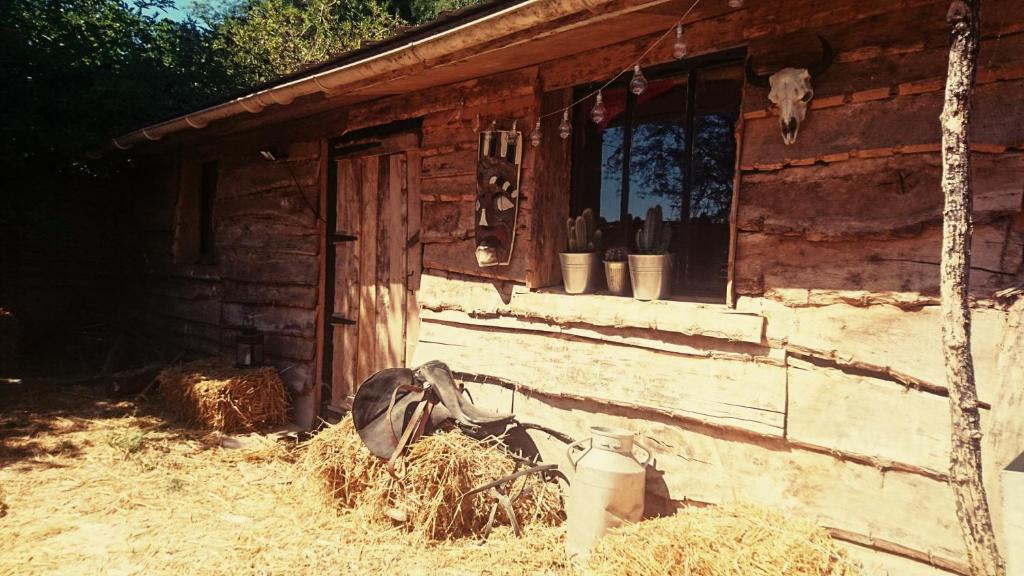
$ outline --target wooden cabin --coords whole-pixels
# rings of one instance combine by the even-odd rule
[[[902,575],[966,574],[965,554],[948,481],[949,422],[938,307],[942,204],[939,122],[948,50],[944,0],[748,0],[738,9],[716,0],[490,0],[212,106],[114,139],[138,165],[131,187],[145,295],[140,315],[150,333],[195,353],[230,353],[236,334],[249,320],[266,334],[266,355],[292,387],[296,420],[303,426],[344,411],[359,382],[379,368],[442,359],[465,381],[477,402],[582,437],[591,424],[633,429],[656,458],[647,483],[651,509],[742,499],[814,517],[869,566]],[[1024,302],[995,300],[992,294],[1024,280],[1024,15],[1018,0],[985,1],[974,127],[973,350],[985,430],[986,480],[1000,538],[1004,541],[1000,473],[1024,448]],[[572,295],[562,289],[558,254],[566,248],[566,218],[591,207],[610,243],[629,244],[622,230],[657,202],[674,231],[677,270],[671,298],[648,302],[605,293]],[[518,205],[509,264],[481,267],[476,260],[481,132],[519,131]],[[831,67],[813,78],[813,98],[794,144],[785,145],[769,89],[747,82],[746,63],[759,75],[817,62],[823,50],[819,35],[835,50]],[[640,97],[627,90],[638,60],[649,85]],[[607,118],[592,122],[593,90],[601,86]],[[687,55],[674,59],[675,23],[681,18]],[[571,135],[561,139],[562,109],[568,113]]]

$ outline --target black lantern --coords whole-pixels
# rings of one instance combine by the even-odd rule
[[[252,326],[247,326],[241,331],[236,338],[236,367],[241,368],[249,368],[261,366],[263,363],[264,347],[264,334],[256,328]]]

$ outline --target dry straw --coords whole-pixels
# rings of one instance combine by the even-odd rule
[[[713,508],[683,508],[675,515],[615,529],[603,538],[591,556],[588,573],[598,576],[851,576],[862,573],[823,529],[808,520],[789,516],[768,509],[742,504],[732,504]]]
[[[466,496],[468,491],[516,471],[516,462],[499,449],[497,441],[478,442],[457,431],[442,432],[419,439],[401,461],[396,479],[387,473],[382,462],[363,447],[349,417],[336,426],[328,427],[308,443],[301,464],[308,476],[319,478],[326,494],[339,506],[367,516],[371,520],[392,522],[424,539],[438,541],[482,534],[495,499],[486,492]],[[512,504],[520,525],[554,525],[560,523],[562,516],[561,497],[556,483],[544,482],[534,474],[516,480],[509,492],[522,494]],[[509,525],[507,515],[499,508],[495,520],[495,525]]]
[[[236,368],[228,360],[221,358],[209,358],[167,368],[158,375],[157,382],[165,406],[185,421],[209,429],[225,432],[254,431],[268,427],[282,424],[286,421],[287,405],[283,383],[276,370],[271,367],[250,369]]]

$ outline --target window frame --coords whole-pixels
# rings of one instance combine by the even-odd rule
[[[173,257],[176,264],[216,264],[216,202],[218,183],[220,176],[220,163],[217,158],[207,157],[181,158],[179,171],[178,192],[174,233]]]
[[[689,207],[693,183],[694,124],[697,92],[694,87],[698,85],[699,74],[721,68],[743,66],[747,55],[746,46],[681,60],[645,67],[643,72],[649,81],[671,77],[686,77],[685,129],[687,136],[682,153],[682,165],[685,176],[680,194],[687,213],[679,224],[684,230],[690,223]],[[633,73],[627,72],[606,85],[605,80],[578,85],[571,89],[572,101],[576,102],[600,88],[625,87],[627,99],[625,121],[622,126],[624,135],[623,144],[622,205],[618,216],[620,223],[629,200],[630,158],[633,133],[632,119],[636,98],[627,88]],[[728,221],[729,234],[726,281],[723,299],[713,298],[714,302],[723,302],[734,307],[733,282],[736,229],[735,225],[740,179],[739,161],[742,153],[743,97],[745,82],[741,86],[739,104],[734,132],[735,144],[734,174]],[[582,162],[585,130],[573,130],[570,157],[569,214],[580,214],[585,208],[594,208],[593,201],[600,203],[600,194],[588,195],[584,193],[587,165]],[[575,126],[584,126],[589,120],[593,97],[573,109],[573,122]],[[685,301],[706,302],[708,298],[693,294],[673,293],[668,299]]]

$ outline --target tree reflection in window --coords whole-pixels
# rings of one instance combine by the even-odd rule
[[[724,297],[727,270],[730,214],[735,170],[736,143],[733,131],[739,111],[742,70],[734,66],[705,70],[693,69],[649,81],[648,88],[641,96],[631,95],[623,84],[605,88],[606,119],[598,126],[588,119],[588,102],[577,115],[572,209],[576,213],[589,206],[599,215],[608,243],[632,246],[632,232],[649,207],[660,203],[675,233],[672,248],[676,270],[676,292],[684,296]],[[687,133],[693,131],[693,143],[687,143]]]

